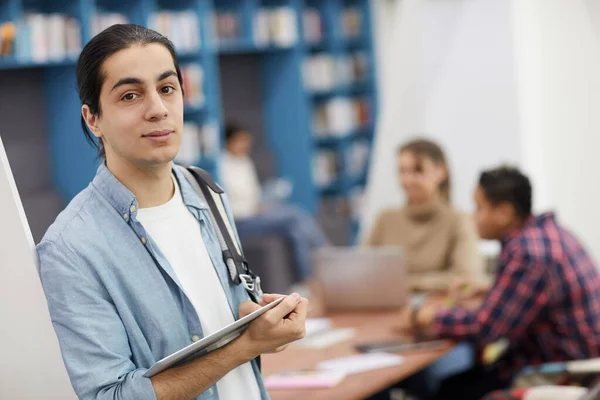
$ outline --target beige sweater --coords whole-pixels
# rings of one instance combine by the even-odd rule
[[[403,249],[409,273],[409,284],[413,290],[422,291],[445,290],[455,276],[464,276],[477,281],[485,281],[483,258],[479,251],[477,234],[472,217],[460,213],[441,201],[437,201],[422,205],[409,205],[401,209],[385,210],[379,217],[365,244],[369,246],[398,246]]]

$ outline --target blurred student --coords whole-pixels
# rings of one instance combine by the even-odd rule
[[[298,277],[303,280],[312,276],[312,253],[315,249],[329,244],[327,239],[312,217],[297,207],[279,202],[275,204],[263,201],[264,195],[259,181],[254,163],[250,156],[252,145],[252,135],[246,130],[233,124],[227,124],[225,132],[226,136],[226,151],[223,157],[221,167],[223,184],[228,196],[239,233],[241,237],[256,235],[280,235],[290,242]]]
[[[588,254],[576,238],[558,223],[551,212],[536,217],[532,215],[532,190],[529,179],[517,169],[502,167],[482,173],[475,194],[477,227],[482,238],[501,241],[502,246],[495,281],[480,307],[473,309],[458,307],[447,308],[434,302],[429,303],[414,311],[409,321],[404,321],[418,331],[432,336],[472,342],[479,348],[504,340],[509,346],[500,359],[487,368],[477,367],[465,373],[450,378],[442,384],[439,399],[478,399],[490,391],[507,387],[517,372],[525,366],[551,362],[586,359],[600,356],[600,274]]]
[[[406,203],[402,208],[386,210],[380,214],[366,242],[367,246],[400,246],[405,252],[409,274],[409,283],[412,290],[421,291],[446,290],[455,276],[469,276],[476,280],[481,280],[483,275],[483,260],[478,247],[478,238],[472,218],[455,210],[450,203],[450,177],[445,155],[439,145],[427,139],[417,139],[407,143],[400,147],[397,158],[401,186],[406,198]]]

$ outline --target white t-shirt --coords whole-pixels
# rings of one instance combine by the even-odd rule
[[[238,157],[225,152],[222,158],[221,167],[221,174],[224,188],[227,194],[234,218],[239,219],[247,218],[256,215],[259,209],[261,198],[261,188],[253,161],[248,157]]]
[[[161,250],[175,272],[186,294],[197,312],[202,325],[203,333],[207,336],[235,321],[224,290],[210,258],[201,233],[200,224],[184,204],[177,182],[173,179],[175,183],[175,193],[172,199],[163,205],[151,208],[139,209],[137,218]],[[236,400],[240,399],[261,400],[260,391],[251,364],[247,363],[233,370],[216,383],[220,400]]]

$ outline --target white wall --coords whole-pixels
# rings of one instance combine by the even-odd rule
[[[596,174],[600,167],[600,1],[596,0],[397,0],[395,13],[386,13],[387,28],[378,30],[379,37],[388,36],[378,44],[387,57],[379,60],[386,65],[380,69],[381,110],[363,220],[363,235],[367,232],[378,213],[384,208],[401,204],[402,199],[396,184],[395,148],[416,133],[426,133],[446,147],[452,170],[454,204],[462,210],[472,210],[471,192],[481,169],[506,162],[517,164],[531,176],[534,186],[534,204],[536,213],[554,208],[560,220],[575,232],[600,262],[600,238],[596,227],[600,222],[600,187]]]
[[[398,145],[416,134],[426,133],[445,147],[449,159],[453,181],[453,200],[459,209],[473,210],[472,193],[480,169],[504,162],[518,163],[520,158],[519,119],[517,105],[517,90],[512,41],[510,3],[502,0],[461,0],[447,1],[425,0],[403,0],[397,2],[394,27],[386,32],[392,37],[379,44],[387,57],[379,60],[384,66],[379,72],[381,103],[374,157],[367,190],[363,234],[367,231],[382,208],[400,206],[402,199],[397,183],[395,151]],[[377,38],[386,33],[379,30]]]
[[[600,236],[597,231],[600,220],[600,183],[598,178],[600,138],[600,5],[588,0],[514,0],[514,14],[519,81],[522,116],[523,147],[526,151],[525,163],[534,183],[536,192],[535,204],[538,209],[555,208],[560,219],[580,237],[598,260],[600,260]]]

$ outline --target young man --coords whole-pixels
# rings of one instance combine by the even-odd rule
[[[98,138],[102,162],[92,183],[74,199],[51,227],[38,247],[42,280],[53,322],[72,383],[79,398],[86,399],[268,399],[255,358],[262,353],[275,351],[304,335],[307,301],[294,294],[253,322],[238,339],[201,357],[148,378],[143,375],[155,362],[215,331],[258,308],[242,285],[235,284],[228,273],[207,203],[198,196],[179,168],[172,163],[180,145],[183,122],[182,78],[172,43],[158,33],[136,25],[115,25],[96,36],[83,49],[77,64],[77,82],[82,105],[82,126],[89,139]],[[279,296],[265,295],[263,304],[273,301]]]
[[[445,309],[431,303],[414,312],[414,320],[419,328],[434,336],[472,342],[480,348],[503,339],[509,342],[508,350],[490,369],[479,368],[449,379],[441,387],[440,398],[478,399],[488,392],[508,386],[515,374],[524,366],[549,362],[600,357],[600,276],[597,268],[579,242],[565,229],[558,224],[553,214],[549,213],[536,217],[532,216],[532,191],[529,179],[515,168],[499,168],[482,173],[475,194],[477,227],[482,238],[501,241],[502,247],[494,284],[487,293],[481,306],[474,310],[460,307]]]
[[[327,239],[312,217],[298,208],[287,204],[276,204],[264,208],[262,200],[262,192],[253,161],[250,157],[252,145],[252,137],[249,132],[233,124],[228,124],[226,128],[226,150],[222,163],[222,172],[223,184],[231,202],[233,215],[241,237],[259,234],[270,234],[283,236],[290,242],[297,271],[297,276],[302,280],[310,278],[312,274],[312,261],[311,254],[315,249],[328,245]]]

